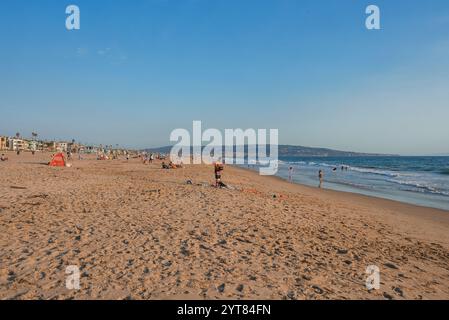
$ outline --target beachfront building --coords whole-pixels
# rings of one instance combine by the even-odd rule
[[[43,143],[41,141],[31,140],[29,141],[28,142],[28,150],[32,151],[36,151],[43,150]]]
[[[97,153],[98,152],[98,148],[94,146],[85,146],[84,149],[84,153],[93,154]]]
[[[7,150],[8,148],[8,138],[3,136],[0,136],[0,150]]]
[[[14,151],[18,151],[27,150],[28,148],[28,141],[22,139],[16,138],[10,138],[8,142],[9,148],[9,150]]]
[[[67,152],[68,148],[68,143],[66,142],[57,142],[56,145],[56,150],[59,152]]]
[[[56,143],[53,141],[44,141],[42,144],[42,150],[49,151],[47,152],[52,152],[56,151]]]

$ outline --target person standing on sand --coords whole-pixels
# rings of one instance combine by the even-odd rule
[[[319,178],[319,188],[322,188],[323,178],[324,178],[324,174],[322,170],[319,170],[318,176]]]
[[[293,168],[291,165],[289,168],[289,182],[292,182],[293,174]]]
[[[214,169],[216,183],[215,181],[215,187],[220,187],[222,183],[221,180],[221,173],[224,169],[223,165],[219,162],[217,162],[216,164],[215,162]]]

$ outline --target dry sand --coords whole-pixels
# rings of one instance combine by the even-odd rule
[[[45,165],[50,159],[50,154],[23,154],[19,156],[9,153],[10,161],[0,163],[0,299],[204,299],[449,299],[449,212],[419,207],[370,197],[294,185],[274,177],[263,177],[243,169],[226,167],[222,178],[235,190],[221,190],[210,187],[213,177],[213,169],[205,166],[190,166],[176,170],[162,170],[159,163],[144,166],[138,159],[101,161],[91,160],[74,160],[72,168],[52,168]],[[79,266],[81,273],[80,290],[67,290],[65,268],[70,265]],[[369,291],[365,288],[366,269],[371,264],[380,268],[380,289]],[[190,178],[194,185],[185,184]]]

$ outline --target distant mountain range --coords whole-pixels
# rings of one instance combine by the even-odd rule
[[[396,155],[389,154],[369,153],[362,153],[350,151],[346,151],[336,150],[325,148],[307,147],[301,146],[279,145],[279,156],[287,156],[308,157],[306,156],[315,157],[319,156],[324,157],[345,157],[368,156],[398,156]]]
[[[286,156],[295,157],[346,157],[369,156],[398,156],[396,155],[388,154],[366,153],[361,153],[349,151],[344,151],[336,150],[325,148],[320,148],[299,146],[285,145],[278,145],[278,153],[280,157],[288,157]],[[163,146],[165,147],[152,148],[144,149],[143,151],[149,152],[169,154],[170,153],[172,146]],[[248,147],[245,146],[245,153]],[[234,153],[235,151],[235,145],[234,147]]]

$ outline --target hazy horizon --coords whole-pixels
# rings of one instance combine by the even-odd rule
[[[140,149],[170,145],[170,132],[178,127],[192,131],[192,121],[201,119],[204,128],[279,129],[279,144],[297,145],[355,152],[412,155],[430,155],[449,154],[449,125],[449,2],[444,0],[420,1],[361,1],[357,2],[327,1],[207,1],[203,0],[167,1],[75,1],[81,12],[81,30],[68,31],[65,27],[65,2],[18,0],[0,3],[0,36],[2,40],[0,55],[0,134],[14,136],[16,132],[29,137],[34,130],[43,138],[109,145]],[[381,11],[381,30],[367,30],[365,8],[370,4],[378,5]]]
[[[373,151],[368,152],[364,152],[356,150],[346,149],[339,149],[331,147],[321,146],[316,146],[293,144],[287,144],[279,143],[279,145],[285,146],[300,147],[322,149],[329,149],[335,151],[351,152],[360,153],[374,154],[387,155],[410,156],[441,156],[445,157],[449,156],[449,152],[447,153],[442,152],[438,153],[430,154],[413,154],[385,153]],[[74,140],[78,143],[86,145],[99,146],[101,145],[106,146],[112,145],[114,148],[118,145],[115,143],[109,143],[107,144],[99,142],[91,142],[81,141],[74,138],[66,139],[53,138],[41,137],[39,136],[35,139],[43,141],[63,141],[68,142]],[[176,143],[172,142],[164,145],[146,146],[142,147],[129,147],[127,144],[121,145],[119,143],[118,147],[126,149],[135,150],[158,149],[167,147],[171,147]],[[0,136],[15,137],[16,134],[4,134],[0,132]],[[21,138],[26,139],[32,139],[30,132],[29,136],[21,134]],[[203,142],[203,146],[207,146],[207,142]]]

